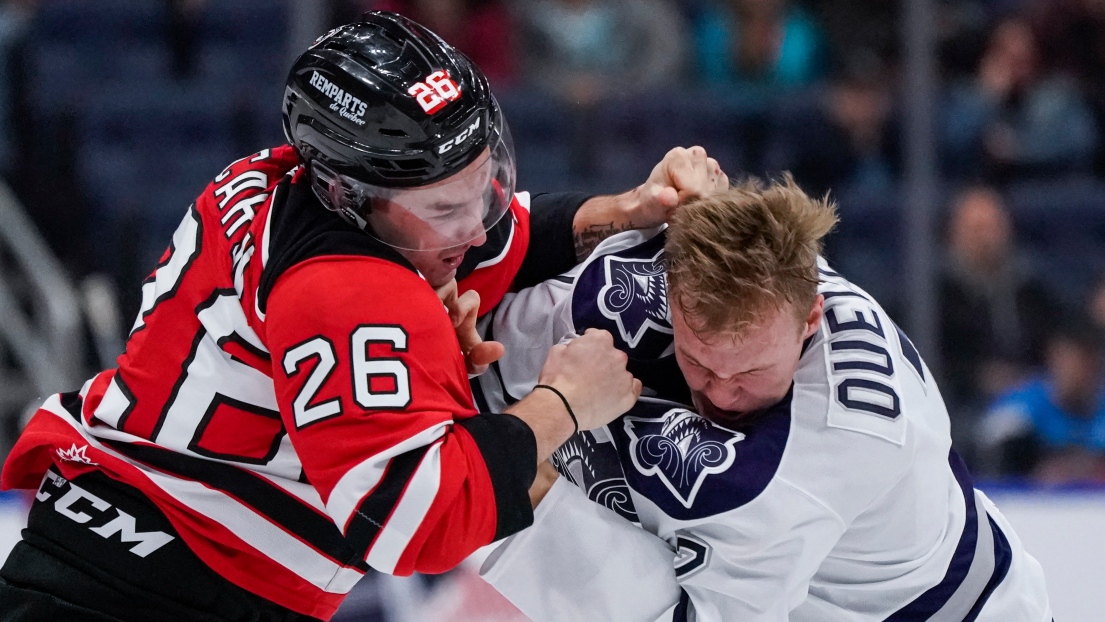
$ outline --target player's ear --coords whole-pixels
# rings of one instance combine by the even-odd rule
[[[814,302],[806,318],[803,333],[802,340],[807,339],[816,333],[820,326],[824,312],[824,295],[818,294],[815,298]]]

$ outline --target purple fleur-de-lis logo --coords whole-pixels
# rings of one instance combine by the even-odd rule
[[[666,271],[661,260],[663,249],[650,259],[622,259],[615,256],[605,256],[605,284],[598,294],[598,307],[603,316],[615,322],[624,341],[631,348],[635,348],[650,328],[669,335],[672,331],[667,295]]]
[[[624,428],[630,440],[629,453],[634,467],[644,476],[656,476],[684,507],[691,508],[704,481],[709,475],[725,472],[733,463],[736,457],[735,444],[745,439],[745,434],[724,429],[685,409],[671,409],[659,418],[624,417]]]

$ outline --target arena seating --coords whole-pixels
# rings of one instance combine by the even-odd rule
[[[204,184],[232,159],[283,140],[278,111],[284,77],[291,59],[283,47],[288,25],[284,4],[265,0],[212,0],[197,21],[191,69],[182,76],[173,71],[173,50],[169,48],[167,4],[137,0],[58,0],[44,4],[33,26],[36,35],[28,52],[28,92],[40,136],[54,136],[67,118],[74,130],[71,144],[82,189],[100,221],[100,230],[138,219],[137,230],[148,232],[139,257],[158,255],[186,207]],[[668,148],[677,144],[703,144],[731,173],[772,173],[789,167],[787,145],[819,130],[816,106],[820,91],[773,98],[754,93],[681,90],[630,94],[589,106],[567,104],[539,92],[519,88],[499,95],[511,127],[518,156],[520,187],[535,191],[573,189],[601,192],[617,191],[639,183]],[[1022,244],[1041,269],[1050,273],[1060,296],[1074,301],[1105,264],[1105,181],[1077,180],[1015,183],[1007,190]],[[828,249],[832,262],[893,308],[902,298],[902,198],[900,190],[833,189],[843,220]]]

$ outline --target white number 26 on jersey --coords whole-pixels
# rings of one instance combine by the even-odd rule
[[[349,348],[354,402],[363,409],[401,409],[407,407],[411,400],[410,375],[408,366],[400,358],[386,357],[368,357],[370,343],[388,345],[393,352],[407,352],[407,335],[402,327],[393,325],[361,325],[351,334]],[[339,415],[342,411],[341,398],[337,397],[318,402],[315,398],[322,386],[329,380],[337,365],[337,355],[334,344],[325,337],[317,336],[287,350],[283,359],[283,369],[290,378],[309,368],[308,374],[292,404],[296,429]],[[372,378],[390,379],[393,389],[373,391]],[[305,364],[315,360],[313,368]]]

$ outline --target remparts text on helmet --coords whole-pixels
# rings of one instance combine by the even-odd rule
[[[334,102],[329,106],[330,110],[337,112],[341,117],[346,118],[359,125],[365,125],[363,117],[367,109],[366,103],[339,87],[314,70],[308,83]]]

